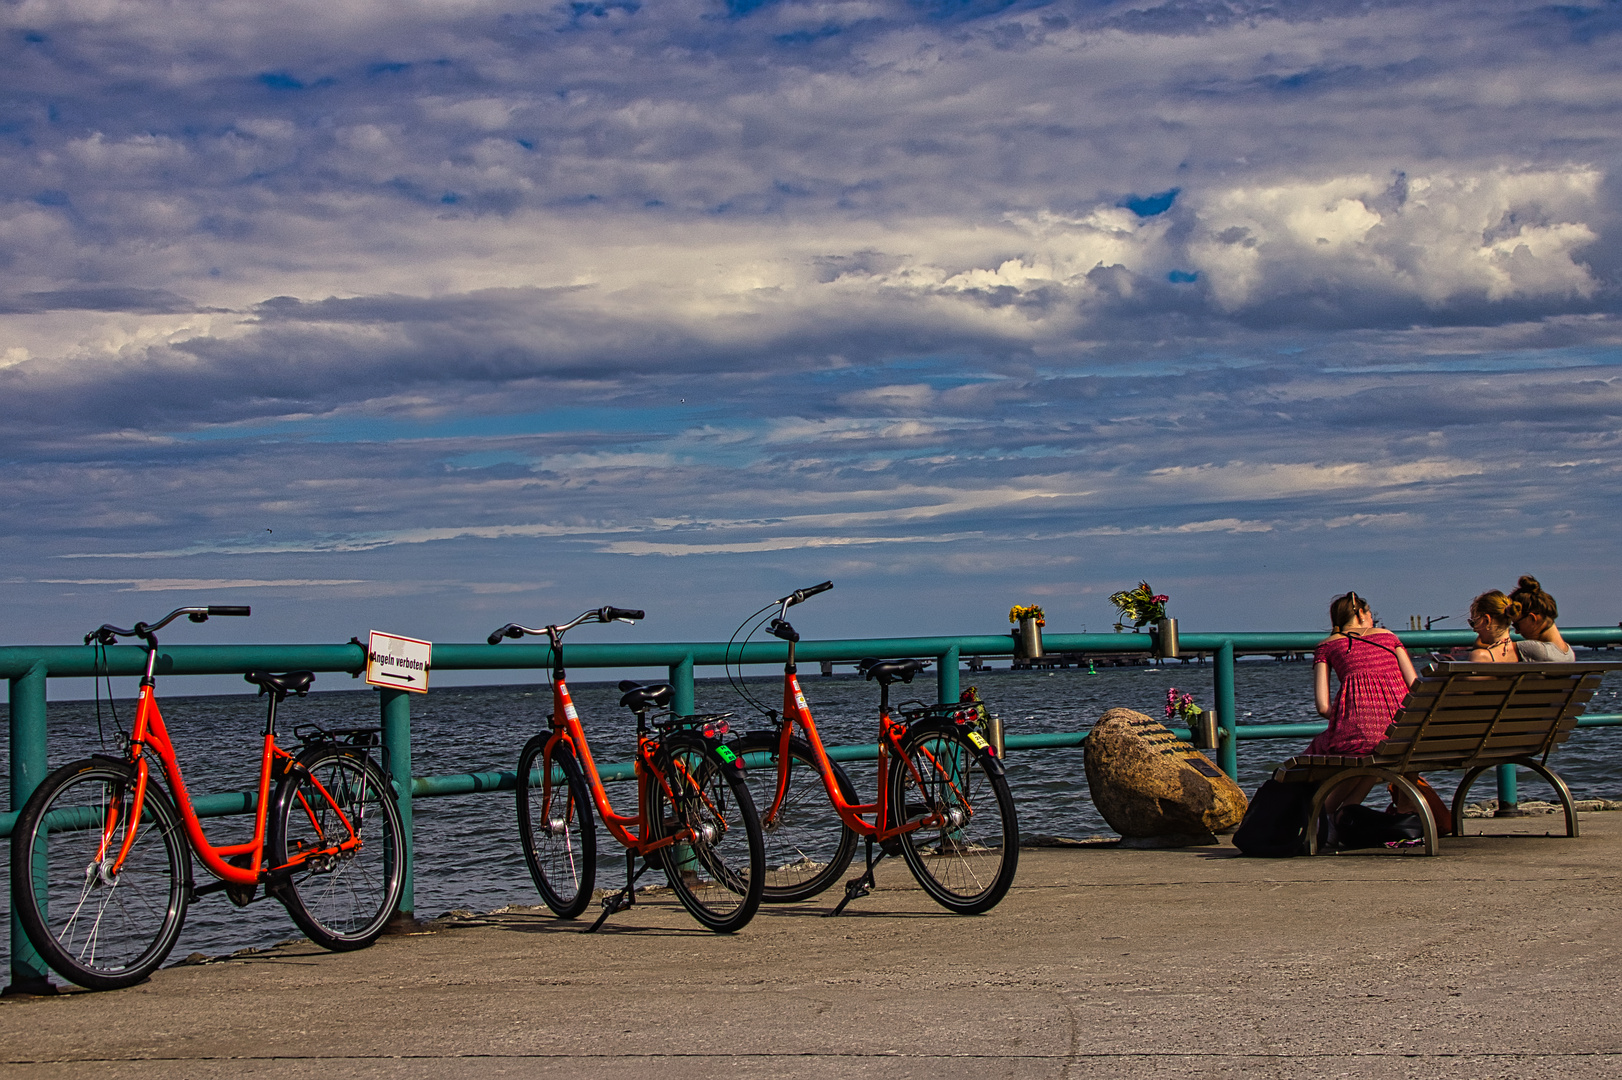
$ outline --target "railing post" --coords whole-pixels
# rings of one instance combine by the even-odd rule
[[[395,783],[397,802],[401,814],[405,838],[405,874],[398,918],[405,921],[414,920],[414,839],[412,797],[410,710],[409,692],[391,687],[383,687],[379,689],[384,743],[390,773]]]
[[[24,674],[9,680],[10,795],[12,812],[20,812],[29,797],[45,777],[48,768],[46,713],[47,668],[43,661],[35,661]],[[10,911],[11,980],[4,994],[46,994],[55,992],[47,966],[31,945],[14,907]]]
[[[938,657],[937,665],[938,699],[939,703],[954,703],[960,700],[961,695],[959,674],[960,652],[958,645],[953,645]]]
[[[671,710],[677,715],[684,716],[692,715],[695,711],[694,658],[689,654],[677,663],[668,665],[669,680],[672,690]]]
[[[1517,766],[1513,764],[1501,764],[1496,769],[1498,807],[1494,817],[1521,817],[1523,813],[1518,806],[1518,789]]]
[[[1218,711],[1219,731],[1218,766],[1231,778],[1237,779],[1237,723],[1235,694],[1234,647],[1231,639],[1225,639],[1216,653],[1215,660],[1214,683],[1215,703]]]

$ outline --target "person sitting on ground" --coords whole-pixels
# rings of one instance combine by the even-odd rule
[[[1333,598],[1329,611],[1334,631],[1317,646],[1314,658],[1315,701],[1318,713],[1329,721],[1329,727],[1306,747],[1305,754],[1367,755],[1380,743],[1417,675],[1408,652],[1393,632],[1375,626],[1374,615],[1366,600],[1353,591]],[[1376,781],[1371,777],[1349,779],[1328,795],[1324,809],[1331,815],[1343,805],[1361,802]],[[1339,689],[1331,701],[1330,669],[1339,677]]]
[[[1521,658],[1510,632],[1511,626],[1522,614],[1521,604],[1497,589],[1478,595],[1470,605],[1469,625],[1477,633],[1477,640],[1470,648],[1465,659],[1473,663],[1518,663]]]
[[[1517,652],[1522,662],[1571,663],[1576,661],[1574,650],[1562,637],[1555,624],[1559,611],[1554,598],[1543,591],[1537,579],[1529,575],[1522,575],[1515,590],[1508,595],[1510,599],[1521,605],[1520,615],[1512,621],[1513,628],[1524,640],[1516,644]]]

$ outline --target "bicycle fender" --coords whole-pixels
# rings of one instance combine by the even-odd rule
[[[729,777],[742,779],[744,772],[743,758],[719,738],[714,739],[703,739],[707,747],[721,762],[723,774]]]
[[[937,730],[945,731],[955,729],[967,739],[978,762],[982,763],[993,776],[1006,777],[1005,763],[996,754],[995,749],[980,731],[968,724],[935,724],[929,726]]]

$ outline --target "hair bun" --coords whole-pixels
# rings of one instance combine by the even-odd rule
[[[1537,579],[1530,575],[1520,575],[1516,591],[1537,592],[1541,591],[1541,586]]]

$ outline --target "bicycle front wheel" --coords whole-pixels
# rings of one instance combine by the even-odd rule
[[[398,907],[404,886],[405,840],[402,818],[390,782],[376,762],[358,749],[333,745],[315,745],[301,754],[277,788],[267,841],[274,866],[292,868],[275,876],[273,889],[294,921],[314,943],[333,951],[348,951],[368,946],[379,936]]]
[[[763,901],[769,904],[802,901],[818,895],[840,879],[849,866],[857,846],[857,835],[842,819],[831,802],[810,743],[798,737],[789,739],[787,772],[780,785],[781,740],[778,734],[762,733],[745,736],[729,745],[740,755],[750,755],[744,776],[760,818],[766,861]],[[854,787],[841,766],[830,761],[837,789],[846,802],[855,803]]]
[[[596,858],[595,825],[581,769],[568,745],[560,742],[549,763],[543,755],[552,733],[544,732],[531,738],[520,755],[516,787],[517,812],[520,841],[527,867],[543,900],[558,918],[577,918],[590,903],[595,878]],[[562,774],[561,782],[549,776],[551,765]],[[538,786],[531,786],[537,766],[542,770]]]
[[[957,913],[976,914],[989,910],[1001,900],[1013,881],[1018,861],[1018,830],[1014,804],[1002,771],[979,755],[964,733],[955,726],[913,728],[904,736],[902,756],[892,760],[889,783],[891,823],[919,821],[919,827],[898,837],[905,862],[925,891],[940,904]]]
[[[31,943],[51,968],[76,984],[95,990],[124,988],[146,979],[167,957],[182,929],[191,887],[190,851],[172,800],[153,778],[148,779],[139,823],[132,818],[137,773],[133,765],[109,759],[86,759],[60,768],[47,777],[22,808],[10,840],[13,906]],[[131,845],[122,865],[114,874],[113,864],[126,841]]]
[[[670,885],[685,908],[704,926],[718,932],[733,932],[748,924],[762,901],[766,862],[758,817],[752,797],[738,769],[728,767],[702,738],[677,735],[665,739],[658,763],[664,778],[652,778],[651,828],[656,837],[675,837],[676,843],[663,851],[661,862]]]

